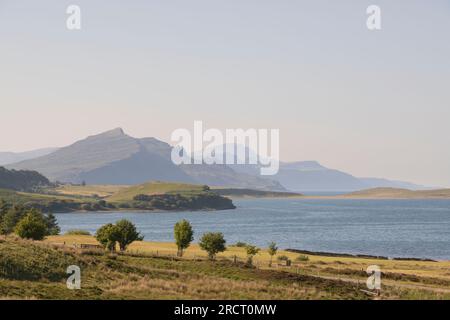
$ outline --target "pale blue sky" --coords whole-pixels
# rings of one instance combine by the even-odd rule
[[[177,128],[192,128],[194,120],[202,120],[208,128],[280,128],[282,160],[317,160],[327,166],[343,170],[358,176],[372,176],[406,180],[429,185],[450,186],[450,2],[446,0],[346,1],[254,0],[114,1],[110,0],[62,1],[0,0],[0,104],[2,120],[0,127],[0,151],[20,151],[49,146],[63,146],[83,137],[119,126],[132,136],[154,136],[169,142],[171,132]],[[382,31],[371,32],[366,29],[366,7],[371,4],[380,5],[382,12]],[[66,7],[75,3],[82,8],[82,31],[66,30]]]

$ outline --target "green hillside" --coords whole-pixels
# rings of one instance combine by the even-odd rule
[[[39,173],[35,171],[21,170],[10,170],[0,167],[0,188],[7,189],[17,190],[22,191],[29,191],[36,190],[42,187],[49,186],[50,184],[49,180],[45,177]]]
[[[207,190],[207,186],[202,185],[198,185],[178,183],[172,183],[156,181],[151,182],[147,183],[129,187],[118,191],[118,192],[107,198],[107,200],[112,202],[131,201],[138,195],[158,195],[170,193],[171,194],[198,194],[203,192]]]

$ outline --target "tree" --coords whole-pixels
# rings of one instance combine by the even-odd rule
[[[96,235],[95,236],[97,240],[104,248],[110,250],[108,251],[114,252],[115,250],[117,239],[117,235],[115,226],[113,224],[109,223],[101,227],[96,231]]]
[[[278,248],[275,242],[270,242],[268,248],[268,253],[270,256],[270,260],[269,265],[271,268],[272,264],[273,256],[274,256],[277,254]]]
[[[58,225],[56,217],[51,213],[49,213],[45,218],[46,223],[47,227],[47,234],[45,235],[57,235],[60,233],[60,229]]]
[[[47,232],[47,226],[45,221],[42,216],[34,211],[30,211],[18,222],[15,228],[16,234],[23,238],[37,240],[43,240]]]
[[[206,251],[210,260],[214,260],[217,253],[222,252],[226,250],[225,246],[226,242],[222,233],[218,233],[208,232],[210,233],[205,233],[200,240],[199,244],[200,248]]]
[[[253,245],[247,245],[246,247],[247,259],[247,263],[250,267],[253,263],[253,258],[260,250],[259,248]]]
[[[178,222],[177,222],[174,227],[174,236],[176,244],[178,249],[177,254],[180,258],[183,254],[183,250],[189,247],[190,243],[192,242],[194,238],[193,237],[194,233],[191,224],[186,220],[182,220]]]
[[[135,241],[142,241],[144,237],[140,235],[140,233],[136,231],[135,225],[129,221],[125,219],[116,222],[114,227],[115,229],[116,240],[119,244],[120,251],[125,251],[128,245]]]
[[[0,227],[0,230],[1,234],[7,235],[13,232],[17,224],[25,215],[25,210],[23,207],[19,206],[13,206],[4,214],[3,215]]]

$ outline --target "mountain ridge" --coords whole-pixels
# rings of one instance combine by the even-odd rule
[[[242,188],[274,191],[313,192],[349,192],[379,187],[405,188],[415,190],[430,189],[422,186],[407,182],[377,178],[361,178],[342,171],[328,168],[313,160],[306,161],[280,162],[280,169],[276,175],[268,177],[260,177],[260,165],[183,165],[177,166],[172,163],[171,158],[172,146],[165,142],[152,137],[136,138],[127,135],[122,128],[115,128],[77,141],[65,147],[59,148],[48,154],[7,165],[6,168],[38,171],[53,181],[76,183],[84,182],[91,184],[137,184],[152,180],[164,180],[171,182],[197,183],[230,188]]]
[[[142,183],[152,180],[162,180],[170,182],[196,183],[220,186],[261,189],[266,190],[285,190],[279,183],[256,176],[241,174],[225,166],[189,165],[176,166],[171,160],[171,153],[172,147],[168,144],[155,138],[135,138],[128,135],[120,127],[99,134],[89,136],[70,145],[59,149],[48,155],[8,165],[7,168],[35,170],[47,176],[50,180],[73,183],[85,182],[91,184],[135,184]]]

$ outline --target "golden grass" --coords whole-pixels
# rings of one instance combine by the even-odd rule
[[[339,275],[340,271],[347,271],[342,273],[342,277],[366,278],[365,271],[369,265],[378,265],[383,272],[439,279],[446,281],[450,281],[450,261],[441,261],[437,262],[425,261],[394,260],[371,259],[347,257],[330,257],[314,255],[307,255],[309,259],[307,262],[295,261],[300,254],[279,250],[277,256],[284,255],[291,259],[293,263],[292,271],[298,271],[313,274],[335,274]],[[177,251],[175,243],[159,242],[139,241],[132,244],[128,247],[128,252],[133,253],[144,253],[153,255],[170,256],[175,256]],[[96,240],[93,236],[66,235],[62,236],[50,236],[44,241],[50,243],[66,243],[66,245],[78,244],[82,243],[87,244],[98,244]],[[246,253],[244,248],[229,246],[225,252],[218,254],[219,258],[233,259],[235,255],[239,261],[244,261],[246,258]],[[204,259],[207,257],[205,251],[201,250],[198,244],[194,243],[184,252],[184,258],[189,259],[199,258]],[[261,268],[268,268],[270,256],[264,247],[253,259],[254,263]],[[274,265],[279,264],[275,256],[273,260]]]
[[[117,192],[112,196],[108,197],[108,201],[131,201],[136,195],[143,194],[148,195],[159,194],[163,194],[169,192],[177,192],[181,193],[190,192],[198,192],[203,190],[203,186],[201,185],[186,184],[180,183],[172,183],[153,181],[148,183],[137,185],[122,189]]]
[[[66,195],[86,196],[89,197],[96,195],[100,197],[107,197],[112,195],[125,188],[130,187],[125,185],[88,185],[84,186],[72,185],[64,185],[59,187],[55,188],[55,191],[61,194]]]

